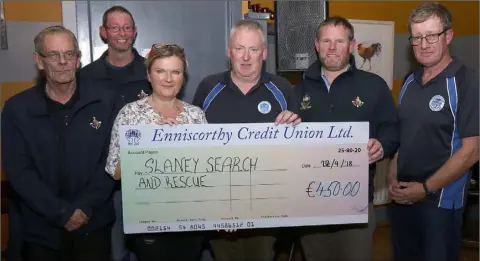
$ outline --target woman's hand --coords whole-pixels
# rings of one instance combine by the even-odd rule
[[[176,125],[180,124],[179,123],[176,119],[172,118],[162,118],[158,123],[158,124],[163,125],[163,124],[167,124],[171,126]]]
[[[114,176],[112,177],[116,180],[120,180],[121,176],[121,169],[120,160],[117,164],[117,165],[114,171]]]

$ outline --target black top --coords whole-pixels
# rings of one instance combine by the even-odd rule
[[[294,112],[298,112],[298,104],[295,98],[291,84],[284,78],[265,72],[263,72],[258,83],[246,94],[243,94],[237,86],[232,82],[230,71],[208,76],[201,81],[198,87],[193,100],[193,104],[201,108],[205,111],[208,123],[259,123],[274,122],[279,113],[284,110],[288,110]]]
[[[151,94],[152,90],[149,82],[147,76],[146,68],[144,64],[145,60],[135,49],[133,49],[134,59],[132,62],[122,67],[116,67],[110,64],[107,59],[108,51],[105,51],[99,59],[84,67],[79,71],[82,78],[96,83],[96,85],[109,88],[113,90],[117,93],[117,97],[124,105],[137,100]]]
[[[68,102],[64,104],[58,102],[53,100],[47,95],[46,90],[46,85],[45,85],[38,89],[42,94],[46,101],[46,106],[47,112],[50,116],[53,122],[54,127],[57,137],[56,144],[57,150],[52,151],[49,153],[57,152],[58,176],[57,174],[58,182],[58,190],[56,194],[60,197],[64,197],[68,196],[69,186],[68,181],[68,177],[66,165],[66,134],[68,123],[71,117],[71,112],[73,107],[79,99],[79,91],[76,87],[72,96]]]
[[[146,67],[144,66],[145,58],[138,54],[137,49],[133,49],[134,59],[128,64],[121,67],[117,67],[110,64],[107,59],[108,54],[108,50],[104,52],[100,58],[88,65],[82,68],[80,71],[81,78],[95,83],[95,85],[103,88],[107,88],[116,93],[116,99],[118,99],[119,109],[128,103],[134,102],[151,94],[152,90],[149,80],[148,82]],[[121,189],[121,182],[117,181],[116,190]]]
[[[479,135],[479,88],[478,73],[472,71],[465,67],[460,60],[454,58],[444,71],[426,83],[422,84],[423,67],[408,77],[400,93],[399,99],[400,103],[399,111],[400,123],[400,143],[398,162],[398,179],[402,181],[424,181],[438,170],[461,146],[461,139]],[[457,208],[463,206],[464,202],[463,198],[464,192],[467,188],[466,184],[469,180],[468,175],[464,176],[455,182],[450,184],[441,191],[436,194],[433,198],[437,204],[440,199],[439,206],[447,208]]]
[[[103,61],[105,66],[106,71],[106,75],[112,79],[112,81],[120,85],[129,81],[129,79],[135,72],[135,59],[133,60],[128,64],[124,66],[120,66],[120,67],[112,65],[106,58],[106,57],[105,53],[100,59],[100,61]],[[142,75],[143,77],[143,72]]]
[[[389,88],[385,81],[379,75],[356,69],[353,56],[350,58],[350,65],[348,70],[337,77],[331,84],[329,89],[327,89],[327,83],[322,76],[321,66],[318,60],[309,67],[305,74],[305,79],[299,85],[295,87],[296,96],[299,100],[300,104],[300,113],[303,122],[360,122],[362,121],[370,123],[370,138],[376,138],[382,145],[385,158],[392,156],[396,151],[398,147],[398,120],[396,107]],[[370,200],[373,200],[373,181],[375,164],[372,164],[370,174]]]
[[[118,109],[114,93],[95,84],[81,81],[77,85],[78,100],[62,106],[52,103],[46,98],[44,85],[38,85],[19,93],[7,100],[2,111],[1,126],[2,144],[2,161],[8,180],[19,199],[18,209],[22,220],[22,236],[23,240],[56,249],[60,244],[60,232],[64,230],[64,226],[75,210],[80,209],[90,218],[88,223],[72,233],[91,233],[114,221],[114,211],[111,197],[114,185],[113,179],[106,173],[105,166],[109,148],[111,129]],[[68,125],[64,124],[62,112],[68,114]],[[63,133],[61,139],[59,133]]]

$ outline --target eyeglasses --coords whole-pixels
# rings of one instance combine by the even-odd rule
[[[116,33],[120,32],[121,29],[126,32],[132,32],[135,28],[135,26],[133,25],[126,25],[122,26],[113,26],[111,27],[105,26],[106,29],[114,33]]]
[[[425,39],[427,43],[432,44],[437,43],[439,40],[439,36],[445,33],[448,29],[446,29],[442,31],[442,32],[434,34],[430,34],[422,37],[423,36],[419,36],[413,37],[414,36],[409,37],[410,44],[413,46],[417,46],[421,44],[423,38],[424,39]]]
[[[80,54],[76,51],[70,51],[63,53],[55,52],[51,52],[47,54],[38,53],[40,56],[44,58],[48,61],[54,62],[60,60],[62,55],[63,55],[64,59],[67,60],[72,61],[70,60],[75,60],[78,58],[78,54]]]

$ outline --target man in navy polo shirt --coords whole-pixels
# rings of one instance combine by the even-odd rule
[[[193,102],[197,106],[204,109],[208,123],[250,123],[273,122],[277,124],[298,124],[301,120],[295,112],[298,108],[291,84],[284,78],[262,71],[262,65],[267,56],[266,41],[260,24],[252,20],[240,20],[233,27],[231,31],[228,52],[228,56],[231,61],[231,70],[206,77],[198,86]],[[250,229],[228,234],[223,232],[214,239],[210,241],[216,260],[229,261],[242,261],[259,260],[270,261],[273,257],[273,247],[275,240],[273,229]]]
[[[479,87],[478,74],[465,67],[460,60],[450,55],[448,46],[453,39],[452,20],[450,12],[443,5],[432,3],[426,3],[413,10],[409,18],[410,41],[417,61],[423,66],[407,78],[399,95],[400,147],[389,175],[389,187],[392,198],[395,202],[391,208],[392,238],[395,260],[399,261],[408,260],[436,261],[441,260],[458,260],[461,243],[461,226],[471,168],[478,160],[479,140]]]

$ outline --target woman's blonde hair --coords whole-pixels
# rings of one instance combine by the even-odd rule
[[[145,66],[148,72],[149,72],[155,60],[174,56],[178,57],[182,61],[183,65],[183,72],[186,80],[187,70],[187,65],[186,56],[183,48],[175,44],[154,44],[151,49],[145,61]]]

